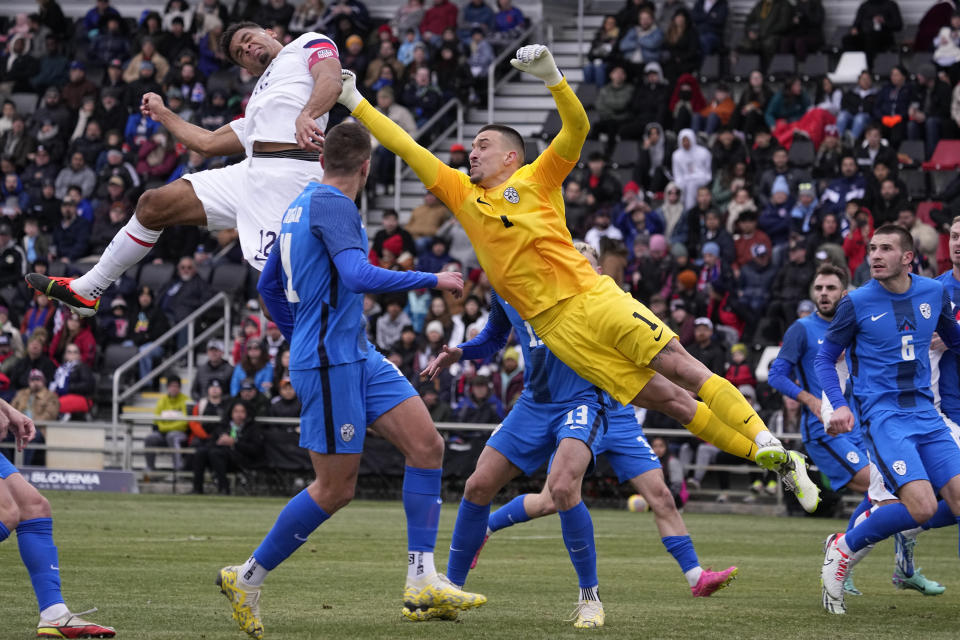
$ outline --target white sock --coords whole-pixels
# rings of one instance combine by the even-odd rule
[[[763,430],[756,435],[754,441],[757,446],[761,447],[781,445],[780,441],[768,430]]]
[[[486,530],[486,537],[487,537],[491,536],[493,532],[491,528],[488,526]]]
[[[92,299],[98,297],[128,269],[144,258],[158,240],[163,230],[152,230],[144,227],[134,215],[126,225],[117,234],[105,250],[99,260],[88,273],[72,281],[70,285],[74,292],[82,297]]]
[[[70,613],[68,607],[63,603],[58,603],[46,608],[40,612],[41,619],[47,621],[55,621]]]
[[[855,554],[851,549],[847,543],[845,535],[843,536],[835,543],[839,550],[848,556],[852,556]]]
[[[407,576],[408,580],[418,580],[432,575],[436,573],[434,562],[434,553],[421,551],[408,551],[408,572]]]
[[[683,573],[687,580],[690,587],[695,587],[699,581],[700,578],[703,572],[703,569],[699,565]]]
[[[925,530],[919,526],[912,529],[910,529],[900,532],[905,538],[914,539]]]
[[[238,573],[238,580],[245,585],[252,587],[261,587],[269,571],[257,562],[252,555],[244,564]]]
[[[584,601],[591,600],[599,602],[600,600],[598,592],[598,585],[591,587],[585,588],[581,587],[579,591],[579,601]]]

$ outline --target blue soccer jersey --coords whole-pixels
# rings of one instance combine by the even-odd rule
[[[333,261],[337,254],[346,249],[368,250],[368,241],[355,203],[333,186],[311,182],[285,212],[275,251],[279,251],[282,267],[282,285],[293,316],[294,329],[290,349],[290,369],[306,369],[355,362],[365,359],[367,350],[363,312],[363,294],[349,290],[344,284]]]
[[[847,348],[853,393],[860,413],[866,421],[874,411],[895,411],[933,409],[933,396],[930,386],[929,346],[934,331],[949,332],[951,341],[956,334],[956,324],[942,284],[935,280],[911,274],[911,286],[905,293],[897,294],[887,291],[874,279],[842,299],[825,338],[828,343]],[[840,391],[830,385],[827,390],[834,405],[846,404],[836,395]]]
[[[955,422],[960,424],[960,367],[959,356],[948,351],[941,354],[938,363],[939,376],[936,381],[936,394],[941,412]],[[952,270],[940,275],[937,280],[941,282],[952,304],[951,312],[955,320],[960,322],[960,282],[954,276]]]
[[[821,397],[822,389],[815,371],[814,361],[830,325],[828,321],[814,313],[795,321],[787,330],[777,360],[789,363],[788,379],[793,380],[794,373],[800,381],[800,389],[809,392],[817,398]],[[806,405],[802,405],[801,429],[804,442],[824,436],[824,427],[819,416],[815,416]],[[770,383],[782,392],[788,392],[778,384],[774,372],[777,367],[776,362],[771,366]],[[795,397],[796,393],[788,394]]]

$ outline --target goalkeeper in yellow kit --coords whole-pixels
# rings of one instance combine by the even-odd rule
[[[786,451],[739,392],[727,380],[711,372],[682,348],[672,330],[638,301],[617,287],[611,278],[598,275],[575,248],[565,223],[561,184],[579,158],[589,127],[586,113],[544,45],[521,47],[510,64],[543,80],[553,96],[562,120],[562,129],[541,156],[525,165],[523,138],[510,127],[493,124],[482,127],[472,142],[469,176],[447,166],[366,101],[357,90],[353,73],[343,71],[343,87],[339,100],[387,148],[402,158],[416,173],[425,186],[453,212],[471,240],[480,263],[497,293],[516,309],[554,354],[586,379],[621,401],[661,411],[681,422],[692,433],[733,454],[750,459],[778,473],[806,510],[813,511],[819,501],[819,491],[806,475],[804,458],[797,452]],[[697,394],[704,401],[699,403],[671,383]]]

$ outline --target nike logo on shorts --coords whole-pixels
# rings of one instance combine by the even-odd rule
[[[307,537],[305,536],[301,536],[298,534],[294,534],[294,538],[299,541],[303,542],[307,541]]]

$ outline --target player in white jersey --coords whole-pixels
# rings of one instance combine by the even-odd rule
[[[183,145],[208,157],[244,153],[247,159],[237,164],[187,175],[160,188],[148,190],[140,197],[134,216],[116,236],[91,271],[79,278],[53,278],[37,274],[27,275],[28,284],[74,309],[81,316],[95,315],[101,294],[128,269],[145,257],[166,227],[177,225],[205,226],[212,230],[236,228],[245,260],[261,271],[279,230],[282,213],[310,181],[322,179],[322,163],[318,161],[329,109],[335,104],[341,88],[340,66],[337,47],[330,38],[314,32],[306,33],[285,46],[275,39],[274,32],[248,21],[231,25],[223,33],[220,44],[231,60],[259,79],[247,105],[245,116],[211,132],[189,123],[167,108],[158,94],[148,93],[142,97],[141,112],[161,124]]]

